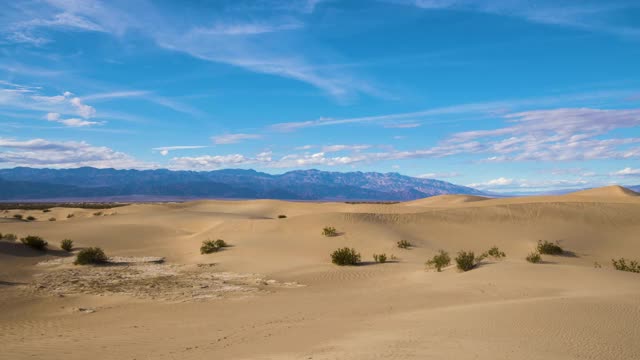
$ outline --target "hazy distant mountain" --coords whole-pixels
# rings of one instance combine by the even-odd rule
[[[442,194],[460,194],[483,195],[479,190],[431,179],[414,178],[396,173],[354,172],[343,173],[314,170],[293,171],[278,175],[272,175],[251,170],[229,169],[205,172],[158,170],[120,170],[83,167],[74,169],[42,169],[26,168],[0,169],[0,200],[31,199],[78,198],[145,196],[199,198],[263,198],[297,200],[410,200]]]

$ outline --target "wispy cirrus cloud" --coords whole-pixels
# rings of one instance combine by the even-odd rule
[[[247,140],[252,140],[259,139],[263,136],[258,134],[234,133],[236,134],[226,134],[214,136],[213,135],[212,140],[216,145],[232,144]]]
[[[627,11],[640,8],[639,4],[633,1],[615,0],[605,2],[592,0],[566,1],[540,0],[534,4],[526,0],[392,0],[388,1],[393,3],[413,6],[426,10],[449,10],[477,12],[522,19],[529,22],[550,25],[561,26],[589,31],[607,32],[617,35],[629,37],[640,37],[640,28],[633,22],[624,23],[619,20],[619,15]]]
[[[211,12],[207,18],[217,18],[215,23],[198,21],[199,17],[188,24],[175,20],[176,16],[166,16],[166,11],[178,12],[184,9],[167,9],[158,4],[135,2],[136,9],[145,16],[131,16],[131,2],[90,0],[79,2],[75,1],[47,0],[48,5],[19,7],[13,7],[10,18],[14,20],[4,27],[5,37],[12,41],[30,42],[34,44],[42,44],[50,41],[45,30],[62,28],[77,31],[99,32],[121,37],[132,31],[146,35],[162,48],[186,54],[202,60],[227,64],[254,72],[291,79],[309,84],[324,91],[335,98],[342,99],[361,93],[378,96],[382,93],[368,82],[348,72],[324,67],[318,67],[318,59],[310,57],[299,51],[301,45],[317,53],[324,53],[322,63],[331,62],[326,54],[332,53],[297,30],[305,28],[305,17],[315,10],[320,1],[267,2],[263,6],[250,2],[241,2],[220,12]],[[260,18],[260,21],[250,21],[246,18]]]

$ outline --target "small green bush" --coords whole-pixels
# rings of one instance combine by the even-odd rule
[[[3,234],[1,238],[4,240],[11,241],[15,241],[17,240],[17,236],[15,234],[9,233],[5,233],[7,234]]]
[[[531,263],[540,263],[541,261],[541,256],[539,252],[531,252],[526,258],[527,261]]]
[[[287,216],[282,214],[277,216],[279,217],[277,218],[282,219],[287,218]]]
[[[621,258],[617,260],[616,259],[612,259],[612,263],[615,269],[620,271],[624,271],[636,273],[640,273],[640,263],[637,261],[631,260],[627,264],[627,259],[623,258]]]
[[[398,248],[407,249],[413,245],[408,241],[406,240],[401,240],[397,242],[397,246]]]
[[[221,239],[218,239],[213,243],[220,248],[227,247],[229,246],[225,241]]]
[[[553,255],[559,255],[563,253],[563,249],[558,245],[558,242],[554,243],[544,240],[546,241],[539,240],[538,242],[537,249],[540,254]]]
[[[335,250],[331,255],[332,263],[342,266],[347,265],[359,265],[361,257],[359,253],[357,253],[355,249],[351,249],[346,247],[339,249]]]
[[[216,241],[210,240],[206,240],[204,241],[203,241],[200,249],[200,253],[203,254],[208,254],[212,253],[217,252],[220,250],[220,246],[216,245]]]
[[[83,249],[78,253],[75,261],[74,262],[75,266],[76,265],[103,264],[108,262],[108,258],[102,249],[98,247],[91,247],[89,248]]]
[[[386,263],[387,259],[387,258],[386,254],[382,253],[384,254],[375,254],[374,253],[373,258],[376,263]]]
[[[54,217],[52,217],[47,220],[49,221],[56,221],[56,218]]]
[[[45,213],[51,212],[51,210],[49,209],[43,209],[42,212]]]
[[[445,267],[449,265],[451,261],[451,259],[448,253],[443,250],[439,250],[439,253],[436,255],[430,260],[426,262],[426,266],[431,268],[435,268],[438,272],[441,272],[443,267]]]
[[[67,219],[73,218],[75,215],[73,213],[69,213],[67,216]]]
[[[460,251],[455,259],[458,269],[466,272],[474,268],[479,263],[484,259],[484,256],[476,257],[474,253],[475,252]]]
[[[482,254],[485,257],[491,257],[495,259],[499,259],[507,257],[506,256],[506,254],[497,247],[495,246],[491,248],[486,252]]]
[[[48,244],[45,240],[38,236],[36,236],[28,235],[28,236],[21,238],[20,241],[25,245],[37,250],[45,250]]]
[[[28,221],[34,221],[37,219],[33,216],[29,216],[25,219]]]
[[[15,214],[12,216],[16,219],[21,220],[23,219],[23,215],[21,214]]]
[[[337,236],[337,232],[336,228],[329,226],[323,228],[322,235],[329,237],[332,237]]]
[[[61,241],[60,247],[64,250],[68,252],[71,252],[73,248],[73,241],[70,239],[65,239]]]

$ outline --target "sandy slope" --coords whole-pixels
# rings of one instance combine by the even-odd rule
[[[0,232],[43,235],[52,245],[46,255],[6,241],[0,241],[0,358],[85,359],[611,359],[639,359],[640,351],[640,275],[611,270],[611,257],[640,258],[640,197],[623,189],[610,187],[561,196],[496,199],[456,196],[445,196],[392,205],[266,201],[203,201],[175,204],[141,204],[103,211],[55,209],[50,213],[14,210],[0,216]],[[111,256],[165,256],[165,264],[131,264],[101,268],[76,267],[56,246],[64,238],[74,239],[78,247],[100,246]],[[451,267],[440,273],[424,270],[424,262],[439,249],[483,251],[495,244],[507,253],[507,260],[487,262],[464,274]],[[539,239],[558,241],[570,252],[568,256],[545,256],[543,265],[523,261]],[[330,264],[329,252],[341,246],[355,247],[367,263],[358,267],[342,268]],[[217,254],[199,255],[202,240],[222,238],[234,245]],[[394,254],[399,261],[385,264],[371,264],[372,253]],[[341,235],[329,239],[319,234],[324,225],[336,226]],[[36,216],[39,221],[24,223],[10,218],[16,213]],[[416,245],[407,251],[394,246],[401,238]]]

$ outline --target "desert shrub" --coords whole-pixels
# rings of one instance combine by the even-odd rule
[[[73,248],[73,241],[70,239],[65,239],[61,241],[60,247],[64,250],[68,252],[71,252]]]
[[[56,221],[56,218],[54,217],[52,217],[47,220],[49,221]]]
[[[225,241],[221,239],[218,239],[213,243],[220,248],[227,247],[229,246]]]
[[[43,209],[42,212],[45,213],[51,212],[51,210],[49,209]]]
[[[73,218],[75,215],[73,213],[69,213],[67,216],[67,219]]]
[[[495,259],[500,259],[506,257],[506,254],[497,247],[495,246],[491,248],[487,251],[488,252],[483,253],[484,257],[491,257]]]
[[[443,250],[439,250],[438,254],[434,255],[434,257],[430,260],[426,262],[426,266],[431,268],[435,268],[438,272],[441,272],[442,268],[447,266],[451,263],[451,259],[448,253]]]
[[[101,211],[93,213],[94,216],[101,216],[104,214],[102,213],[104,212]]]
[[[10,233],[6,233],[2,235],[1,239],[9,241],[15,241],[17,240],[17,236],[14,234]]]
[[[103,264],[107,262],[108,258],[102,249],[98,247],[92,247],[83,249],[78,253],[74,262],[75,266],[76,265]]]
[[[282,214],[277,216],[279,217],[277,218],[282,219],[287,218],[287,216]]]
[[[401,240],[397,242],[397,247],[399,248],[406,249],[412,246],[412,245],[409,241],[405,240]]]
[[[30,221],[34,221],[37,219],[33,216],[29,216],[25,219],[27,220]]]
[[[357,250],[344,247],[336,250],[331,254],[332,262],[333,263],[341,266],[346,265],[357,265],[360,261],[360,254],[355,251]]]
[[[455,259],[458,269],[466,272],[472,269],[481,261],[485,258],[484,254],[479,257],[475,256],[474,252],[460,251]]]
[[[531,252],[528,256],[527,254],[526,260],[531,263],[537,263],[541,262],[541,256],[539,252]]]
[[[209,254],[214,252],[218,252],[220,248],[221,247],[216,244],[216,241],[210,240],[207,240],[203,241],[201,246],[200,249],[200,253],[203,254]]]
[[[563,253],[563,249],[558,245],[558,242],[554,243],[544,240],[546,241],[539,240],[538,242],[537,249],[540,254],[554,255],[558,255]]]
[[[329,237],[337,236],[337,232],[336,228],[329,226],[323,228],[322,235]]]
[[[15,214],[12,216],[16,219],[21,220],[23,219],[23,215],[21,214]]]
[[[620,271],[624,271],[636,273],[640,273],[640,264],[638,261],[630,260],[627,264],[627,259],[623,258],[621,258],[617,260],[616,259],[612,259],[612,263],[615,269]]]
[[[373,258],[376,263],[384,263],[387,261],[387,257],[386,254],[382,253],[384,254],[375,254],[374,253]]]
[[[28,235],[28,236],[21,238],[20,241],[25,245],[37,250],[45,250],[48,244],[45,240],[38,236],[36,236]]]

